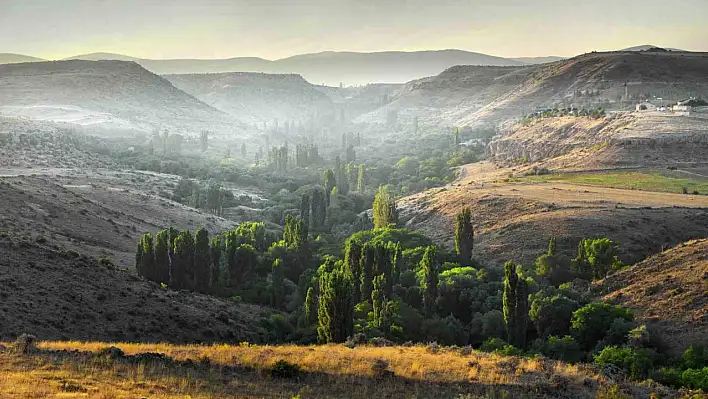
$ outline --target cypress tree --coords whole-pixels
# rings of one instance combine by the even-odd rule
[[[215,285],[219,282],[221,271],[220,265],[221,255],[221,249],[222,241],[221,236],[214,236],[210,241],[210,248],[211,270],[211,285]]]
[[[435,312],[435,306],[438,290],[438,272],[436,262],[436,246],[428,246],[420,262],[420,266],[423,271],[423,282],[422,286],[423,290],[423,304],[426,314],[431,317]]]
[[[344,342],[353,332],[353,311],[352,290],[352,281],[348,273],[340,269],[336,269],[322,275],[319,282],[320,291],[318,309],[318,339],[321,343]]]
[[[455,241],[457,254],[466,262],[471,260],[474,238],[474,232],[471,217],[471,211],[469,207],[465,207],[462,211],[457,214],[456,222]]]
[[[520,278],[516,271],[516,267],[511,261],[505,262],[505,272],[503,302],[504,318],[506,325],[508,342],[513,345],[519,348],[524,349],[526,345],[526,332],[528,320],[528,300],[527,285],[525,280]]]
[[[208,231],[200,228],[196,231],[195,236],[194,272],[194,282],[195,290],[202,292],[206,292],[210,284],[211,259],[210,258],[210,243]]]
[[[169,230],[163,230],[156,233],[155,246],[155,268],[156,282],[163,284],[169,284],[170,280],[170,266],[169,243]]]
[[[396,224],[398,220],[398,213],[396,203],[394,198],[384,186],[380,186],[373,202],[373,219],[375,228],[382,228],[386,227],[390,224]]]
[[[309,287],[307,291],[305,302],[305,319],[308,327],[309,326],[317,323],[317,299],[313,287]]]

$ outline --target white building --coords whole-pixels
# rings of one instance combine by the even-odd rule
[[[657,106],[649,102],[644,102],[636,105],[636,111],[639,112],[644,112],[657,111]]]
[[[686,116],[690,116],[692,109],[693,108],[689,105],[685,105],[681,103],[683,102],[679,102],[678,104],[673,106],[672,110],[675,115]]]

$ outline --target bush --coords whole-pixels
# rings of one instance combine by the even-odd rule
[[[549,336],[546,341],[542,341],[538,349],[543,355],[556,360],[560,360],[568,362],[579,362],[586,356],[580,347],[580,346],[572,337],[568,336],[561,337]]]
[[[301,372],[301,369],[299,365],[290,363],[284,360],[279,360],[268,369],[268,375],[278,378],[294,378],[299,376]]]
[[[681,382],[683,386],[688,387],[694,389],[700,389],[708,392],[708,367],[705,367],[701,369],[688,369],[684,371],[681,375]]]
[[[497,338],[489,338],[480,348],[480,350],[486,352],[499,354],[507,356],[519,356],[523,354],[523,351],[517,348],[512,345],[507,344],[504,340]]]
[[[653,362],[651,358],[645,350],[639,350],[625,347],[621,348],[614,346],[607,346],[600,353],[594,356],[595,364],[601,367],[612,365],[619,367],[623,370],[633,379],[637,380],[646,378],[653,367]]]
[[[704,346],[696,345],[692,345],[686,349],[682,356],[683,363],[685,368],[690,369],[697,369],[705,367],[708,367],[708,347]]]

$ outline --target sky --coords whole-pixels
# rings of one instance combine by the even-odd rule
[[[613,50],[638,45],[649,44],[695,51],[708,51],[708,0],[594,0],[590,1],[554,0],[230,0],[0,0],[0,53],[17,53],[50,59],[57,59],[91,52],[109,52],[154,59],[185,58],[224,58],[248,56],[276,59],[298,54],[325,51],[362,51],[461,49],[505,57],[538,56],[571,56],[591,51]]]

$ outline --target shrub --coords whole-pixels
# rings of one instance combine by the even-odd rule
[[[585,357],[584,353],[577,342],[570,336],[559,337],[553,336],[549,336],[547,340],[542,342],[539,349],[542,354],[556,360],[560,360],[568,362],[579,362]]]
[[[684,371],[681,375],[681,381],[682,385],[690,388],[703,390],[708,392],[708,367],[705,367],[701,369],[688,369]]]
[[[682,356],[683,363],[685,368],[690,369],[692,368],[695,369],[703,368],[708,366],[708,347],[704,346],[696,345],[692,345],[686,349]]]
[[[481,351],[499,354],[507,356],[518,356],[523,354],[523,351],[513,346],[508,344],[501,339],[497,338],[489,338],[480,348]]]
[[[270,367],[267,371],[270,376],[278,378],[294,378],[299,376],[301,372],[301,369],[299,365],[290,363],[284,360],[279,360]]]
[[[651,358],[645,350],[639,350],[625,347],[621,348],[614,346],[607,346],[600,353],[594,356],[595,363],[601,367],[611,365],[615,365],[623,370],[633,379],[641,379],[646,378],[653,367],[653,362]]]

